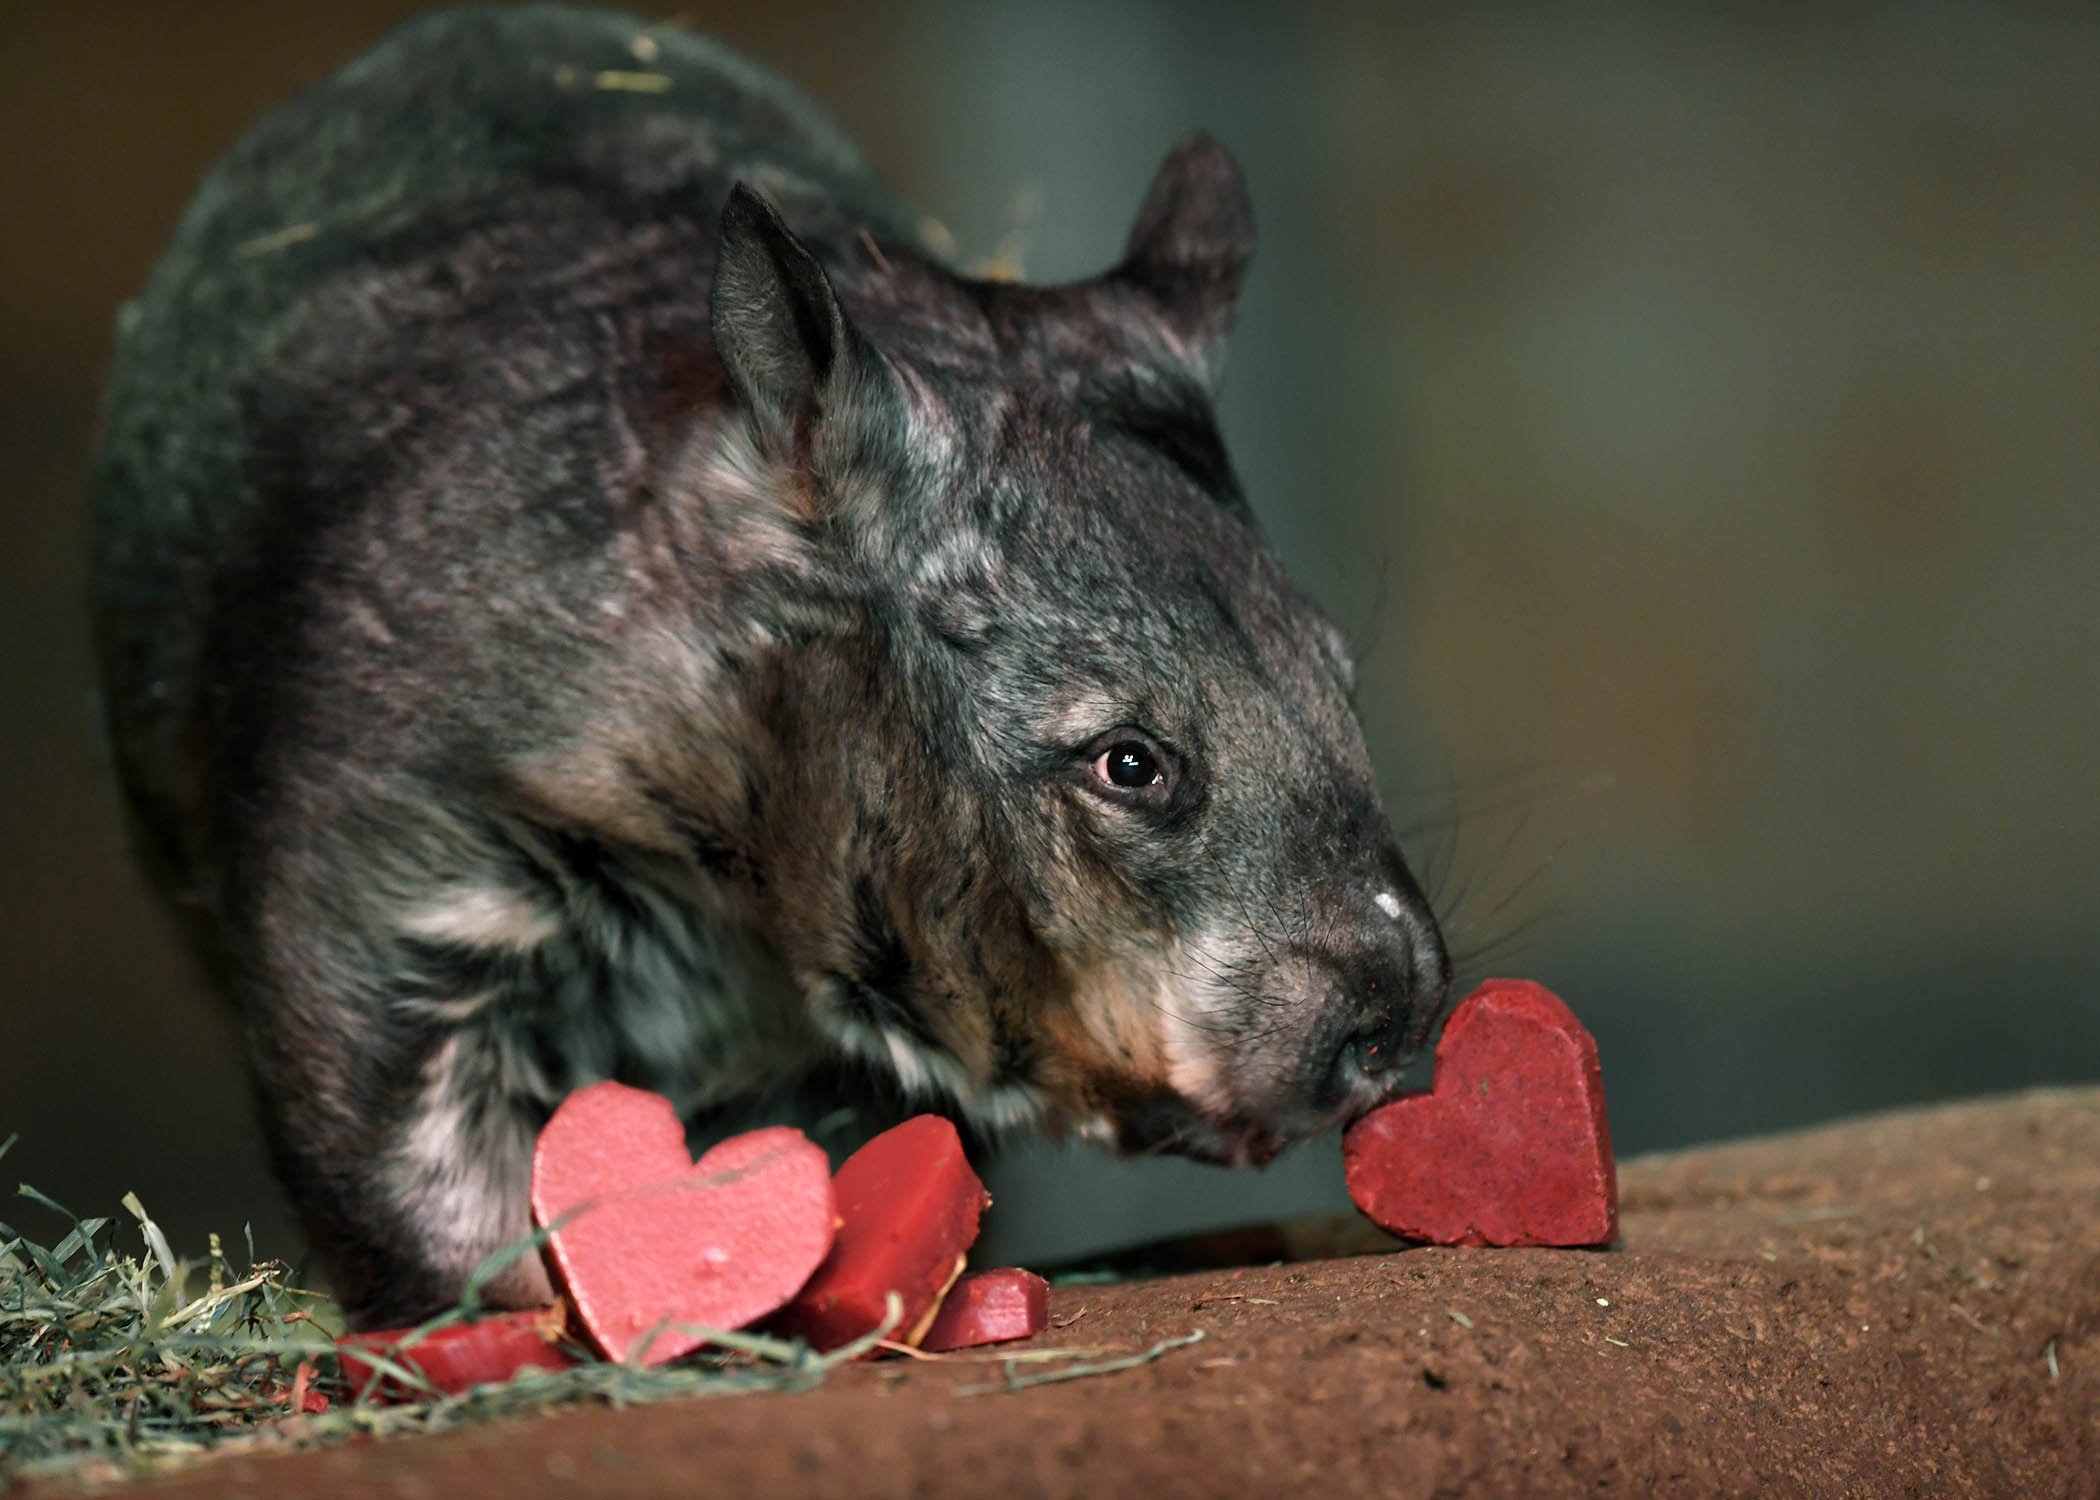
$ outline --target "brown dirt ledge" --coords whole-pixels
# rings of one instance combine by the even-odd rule
[[[955,1388],[998,1377],[996,1364],[889,1361],[841,1372],[812,1394],[709,1400],[626,1411],[587,1409],[418,1440],[212,1461],[136,1489],[151,1496],[498,1495],[1095,1495],[1370,1496],[1471,1494],[2100,1496],[2100,1089],[2078,1089],[1900,1113],[1780,1137],[1624,1163],[1623,1248],[1611,1253],[1421,1249],[1057,1291],[1048,1343],[1133,1349],[1202,1328],[1205,1340],[1141,1368],[1016,1392],[958,1397]]]

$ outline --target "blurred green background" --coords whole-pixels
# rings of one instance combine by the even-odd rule
[[[1027,275],[1053,280],[1109,263],[1160,154],[1191,125],[1218,132],[1249,172],[1263,236],[1223,403],[1228,443],[1287,560],[1359,642],[1368,730],[1415,863],[1430,872],[1469,971],[1534,973],[1564,994],[1598,1035],[1620,1151],[1669,1147],[1897,1104],[2100,1075],[2100,858],[2100,673],[2100,11],[1959,3],[1707,8],[921,2],[849,9],[776,0],[694,6],[683,15],[798,80],[830,106],[907,199],[948,224],[966,256],[1017,252]],[[0,554],[0,945],[0,1132],[23,1135],[4,1168],[88,1212],[136,1188],[183,1246],[251,1220],[266,1253],[297,1244],[261,1166],[229,1023],[190,974],[125,859],[93,729],[83,607],[83,482],[113,310],[139,283],[200,173],[258,111],[339,64],[413,7],[374,0],[197,4],[12,4],[0,18]],[[1037,1150],[997,1171],[999,1251],[1039,1261],[1149,1234],[1342,1202],[1332,1142],[1255,1175]]]

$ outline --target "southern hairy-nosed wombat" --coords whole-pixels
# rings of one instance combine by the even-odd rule
[[[602,12],[533,8],[442,12],[415,23],[267,118],[213,170],[122,331],[96,484],[95,603],[108,727],[141,854],[220,986],[240,1003],[275,1160],[355,1322],[402,1320],[449,1301],[477,1262],[524,1231],[532,1136],[567,1090],[609,1075],[670,1095],[698,1131],[867,1093],[954,1112],[987,1134],[1029,1126],[1225,1161],[1256,1160],[1377,1100],[1430,1027],[1450,979],[1443,941],[1379,806],[1339,634],[1282,574],[1236,484],[1213,420],[1212,389],[1252,241],[1243,182],[1220,146],[1192,137],[1161,167],[1115,269],[1074,286],[975,281],[945,264],[829,121],[787,86],[713,44]],[[513,1302],[547,1293],[530,1259],[495,1289]]]

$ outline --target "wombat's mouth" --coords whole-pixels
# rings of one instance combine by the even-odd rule
[[[1116,1148],[1125,1155],[1178,1155],[1199,1161],[1228,1166],[1265,1166],[1296,1138],[1265,1124],[1235,1116],[1220,1116],[1203,1110],[1178,1095],[1164,1091],[1124,1102],[1116,1111],[1114,1123]]]

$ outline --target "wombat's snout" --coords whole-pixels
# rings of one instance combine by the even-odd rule
[[[1368,1109],[1398,1087],[1402,1069],[1421,1051],[1451,989],[1451,958],[1426,899],[1400,865],[1393,883],[1369,901],[1369,910],[1342,922],[1320,964],[1326,990],[1319,1019],[1308,1035],[1298,1078],[1298,1109],[1327,1121]]]
[[[1377,1097],[1389,1090],[1401,1069],[1419,1053],[1446,1000],[1450,982],[1450,966],[1440,939],[1432,926],[1423,940],[1409,942],[1403,960],[1385,956],[1348,966],[1344,992],[1337,1000],[1355,1026],[1345,1023],[1326,1070],[1317,1107],[1332,1108]]]

